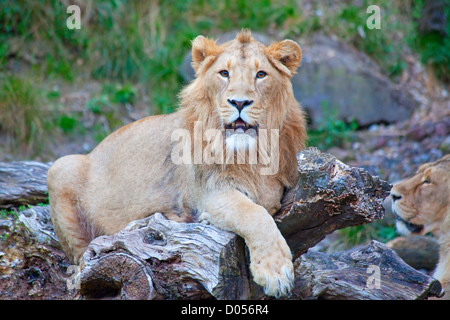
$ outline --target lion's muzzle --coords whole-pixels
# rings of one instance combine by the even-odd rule
[[[256,133],[257,129],[257,125],[252,126],[241,118],[239,116],[239,118],[229,124],[225,125],[225,129],[228,130],[233,130],[235,134],[236,133],[245,133],[248,131],[247,130],[251,129],[255,130]]]

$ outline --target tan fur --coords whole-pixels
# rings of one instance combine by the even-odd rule
[[[450,154],[435,162],[425,164],[421,166],[413,177],[397,183],[392,187],[391,194],[394,200],[392,206],[393,212],[406,222],[416,225],[423,226],[423,228],[418,234],[432,233],[437,239],[440,245],[440,254],[439,263],[433,276],[440,281],[446,293],[445,298],[450,300]],[[403,222],[397,222],[398,229],[404,233],[409,233]]]
[[[48,185],[52,220],[64,250],[70,259],[78,264],[90,241],[97,236],[116,233],[132,221],[160,212],[177,221],[207,220],[218,227],[237,233],[244,238],[250,250],[251,260],[250,268],[255,282],[265,287],[266,294],[275,296],[287,294],[293,283],[293,269],[291,253],[271,216],[279,209],[284,190],[294,185],[297,180],[296,154],[304,147],[306,136],[305,120],[299,105],[294,98],[290,78],[301,60],[301,49],[295,42],[288,40],[267,47],[251,38],[249,31],[243,31],[232,41],[219,45],[214,41],[199,35],[193,42],[192,53],[196,79],[182,90],[180,95],[181,105],[178,111],[171,114],[150,117],[137,121],[114,132],[103,141],[89,155],[70,155],[57,160],[48,172]],[[271,175],[260,175],[261,164],[175,164],[171,159],[171,153],[176,143],[171,140],[174,130],[184,128],[194,135],[195,123],[201,123],[203,132],[209,129],[218,129],[225,134],[224,126],[232,122],[236,109],[226,100],[244,96],[254,102],[242,110],[241,115],[258,128],[279,130],[279,170]],[[268,74],[264,79],[256,79],[255,74],[262,69]],[[231,76],[225,79],[218,72],[227,68]]]

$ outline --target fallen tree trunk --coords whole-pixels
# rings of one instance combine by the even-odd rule
[[[163,215],[158,213],[144,219],[133,222],[116,235],[104,236],[94,239],[83,257],[85,266],[81,273],[75,268],[75,273],[66,274],[69,266],[66,260],[51,261],[61,256],[59,246],[48,219],[48,207],[34,207],[21,213],[14,226],[6,227],[10,232],[3,248],[0,247],[0,267],[10,263],[7,276],[0,279],[0,289],[6,286],[9,296],[0,298],[14,297],[14,288],[9,285],[13,281],[16,289],[24,278],[21,273],[25,267],[34,275],[39,274],[38,280],[29,279],[25,287],[33,283],[31,298],[40,296],[38,288],[45,288],[45,279],[52,279],[58,289],[64,281],[68,289],[61,297],[66,298],[79,297],[78,292],[85,298],[144,299],[255,299],[263,297],[262,289],[253,282],[248,267],[249,259],[244,240],[233,234],[203,223],[179,223],[165,219]],[[305,252],[334,230],[346,227],[375,221],[383,216],[382,203],[391,186],[361,169],[349,167],[333,157],[311,147],[298,154],[299,182],[296,188],[288,191],[283,198],[282,209],[273,217],[294,253],[296,271],[296,281],[292,299],[380,299],[385,298],[408,299],[420,299],[437,295],[440,290],[439,282],[408,267],[388,248],[374,249],[374,243],[370,248],[381,260],[374,260],[358,251],[351,253],[346,252],[329,255]],[[29,261],[20,268],[13,263],[15,251],[11,245],[27,237],[32,238],[29,250],[25,245],[19,251],[27,252],[40,245],[48,252],[54,250],[56,254],[47,254],[34,270]],[[356,290],[365,284],[368,277],[365,259],[372,264],[380,267],[382,278],[396,284],[389,287],[381,285],[389,294],[367,287],[365,296]],[[390,270],[383,265],[384,257],[390,257]],[[345,280],[335,281],[337,274],[346,275]],[[51,273],[60,273],[59,278]],[[335,268],[346,264],[345,268]]]
[[[87,298],[144,299],[152,298],[167,299],[202,299],[213,298],[230,300],[263,298],[262,290],[252,282],[248,269],[248,260],[243,239],[206,224],[191,224],[179,223],[167,220],[159,212],[150,217],[133,223],[116,235],[97,238],[91,244],[84,257],[86,265],[80,277],[80,293]],[[398,300],[421,299],[440,295],[441,286],[438,281],[414,269],[401,260],[395,252],[378,242],[373,241],[364,247],[329,255],[317,252],[309,252],[299,257],[295,262],[296,281],[290,299],[343,299],[347,300],[362,299],[394,299]]]
[[[384,214],[383,201],[389,194],[391,186],[386,182],[377,177],[373,177],[366,171],[360,168],[351,167],[343,163],[330,154],[324,153],[315,148],[309,148],[297,154],[299,178],[297,186],[288,192],[282,200],[282,208],[274,217],[281,232],[286,239],[296,258],[320,241],[327,235],[338,229],[369,223],[382,218]]]
[[[439,296],[441,292],[441,284],[436,280],[414,269],[408,265],[392,250],[385,245],[376,241],[372,241],[365,246],[341,252],[337,252],[329,255],[318,252],[308,252],[300,257],[296,269],[296,281],[291,299],[298,299],[356,300],[401,300],[424,299],[428,297]]]
[[[248,268],[248,256],[243,240],[239,237],[205,224],[181,224],[166,220],[160,213],[151,217],[131,224],[117,235],[98,238],[93,241],[84,257],[86,266],[81,275],[81,293],[88,297],[97,296],[98,283],[103,283],[105,287],[114,288],[115,297],[132,297],[122,292],[140,292],[128,286],[136,287],[137,283],[123,282],[119,284],[115,279],[128,278],[135,273],[124,277],[122,271],[119,276],[109,275],[105,277],[103,258],[108,255],[108,270],[115,270],[114,264],[119,260],[122,267],[124,263],[124,254],[129,255],[126,259],[130,265],[136,265],[136,258],[153,280],[143,277],[145,282],[153,282],[153,288],[147,283],[142,286],[153,292],[140,293],[139,297],[148,296],[168,299],[177,298],[193,298],[242,299],[259,298],[263,296],[261,289],[252,281]],[[390,189],[390,184],[371,176],[364,170],[347,166],[332,156],[321,152],[313,147],[298,154],[299,182],[297,187],[286,193],[280,212],[275,215],[275,219],[282,233],[286,238],[296,259],[330,233],[338,229],[370,222],[382,217],[384,212],[382,204]],[[406,277],[396,291],[390,288],[392,296],[400,299],[421,298],[435,294],[437,285],[435,280],[422,275],[421,286],[416,286],[418,274],[409,267],[408,272],[410,278]],[[382,296],[379,292],[364,296],[352,295],[348,289],[340,294],[349,298],[378,298]],[[323,296],[302,294],[295,297],[299,298],[317,298]],[[360,271],[356,268],[354,274],[348,273],[350,280],[352,275],[361,280]],[[398,271],[400,275],[407,265],[397,263],[402,269]],[[391,259],[391,263],[402,260],[396,257]],[[300,281],[300,286],[314,286]],[[114,254],[121,255],[119,259],[114,259]],[[97,289],[93,289],[91,283],[95,283]],[[308,290],[296,288],[303,293]],[[391,253],[387,247],[384,252]],[[309,269],[315,268],[312,263]]]
[[[168,220],[160,212],[149,217],[132,223],[116,235],[95,238],[84,255],[85,267],[81,275],[80,293],[88,298],[99,296],[98,290],[107,292],[107,296],[137,298],[158,296],[167,299],[196,299],[214,296],[219,299],[245,299],[250,297],[249,282],[243,239],[210,225],[197,223],[179,223]],[[140,265],[139,269],[150,277],[140,277],[141,282],[128,280],[131,278],[135,279],[136,265]],[[145,292],[136,288],[145,288]]]
[[[8,208],[17,207],[21,205],[35,205],[39,203],[47,202],[47,196],[48,198],[46,181],[47,173],[51,163],[43,163],[32,161],[23,161],[19,162],[2,163],[0,166],[0,208]]]

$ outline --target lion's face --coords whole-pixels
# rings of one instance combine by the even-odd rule
[[[392,202],[392,209],[394,213],[398,217],[396,225],[399,232],[405,234],[424,234],[430,232],[438,237],[442,231],[447,217],[450,204],[450,156],[446,156],[438,162],[422,165],[414,176],[410,178],[395,184],[391,190]]]
[[[254,141],[255,136],[257,135],[258,127],[268,107],[267,95],[276,80],[277,73],[274,68],[270,64],[260,44],[255,42],[244,45],[235,40],[217,60],[208,71],[208,77],[217,89],[216,101],[217,109],[226,132],[227,142],[233,140],[246,146],[251,145]]]
[[[193,44],[193,64],[197,74],[206,88],[209,100],[215,108],[214,113],[218,116],[219,128],[224,131],[226,145],[233,145],[235,149],[245,149],[250,148],[256,144],[256,138],[261,128],[268,129],[279,128],[283,119],[279,119],[282,114],[283,105],[275,105],[284,87],[290,87],[290,78],[301,61],[301,51],[299,46],[291,40],[286,40],[268,47],[250,37],[250,33],[243,31],[235,39],[220,46],[213,41],[201,36],[196,39]]]

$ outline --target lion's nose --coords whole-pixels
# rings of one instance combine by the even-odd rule
[[[391,193],[391,195],[393,202],[394,202],[401,199],[403,197],[400,195],[396,195],[398,194]]]
[[[239,100],[231,99],[233,100],[227,99],[228,103],[229,103],[233,106],[237,108],[239,112],[241,112],[243,108],[244,108],[253,104],[253,100]]]

